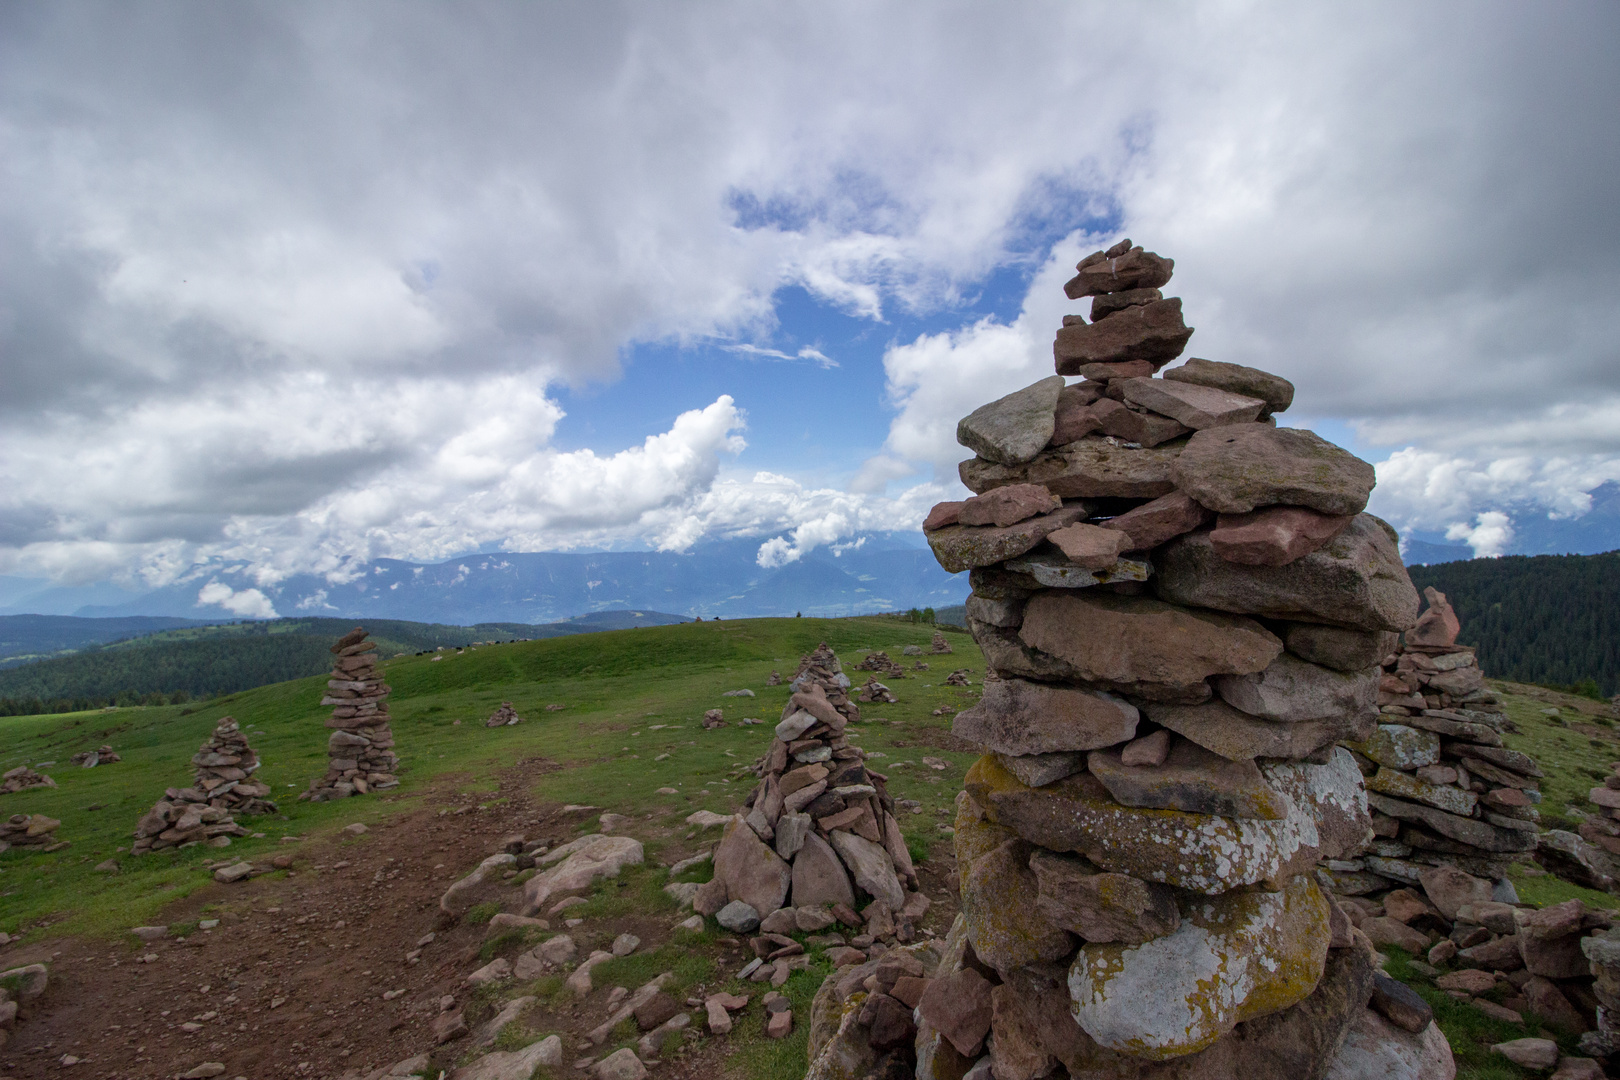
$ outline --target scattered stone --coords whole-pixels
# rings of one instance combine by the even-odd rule
[[[1531,1069],[1547,1069],[1557,1064],[1560,1055],[1556,1043],[1551,1040],[1535,1038],[1525,1038],[1492,1045],[1491,1050],[1519,1066]]]

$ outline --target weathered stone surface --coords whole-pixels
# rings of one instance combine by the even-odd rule
[[[1182,492],[1171,492],[1102,523],[1099,527],[1120,530],[1130,537],[1123,550],[1132,551],[1150,549],[1181,535],[1199,528],[1212,518],[1213,513]]]
[[[935,504],[925,518],[921,527],[925,532],[945,526],[957,523],[958,515],[963,504],[963,501],[946,501]]]
[[[1198,705],[1147,703],[1143,708],[1149,719],[1222,756],[1235,761],[1260,757],[1297,759],[1307,757],[1323,746],[1364,732],[1354,717],[1337,717],[1293,723],[1281,723],[1259,719],[1218,700]]]
[[[1133,740],[1119,750],[1120,763],[1128,767],[1143,766],[1162,766],[1168,758],[1171,745],[1172,733],[1166,730],[1161,730]]]
[[[1327,954],[1329,904],[1312,879],[1299,875],[1280,892],[1242,892],[1198,900],[1184,909],[1178,930],[1139,945],[1083,944],[1070,970],[1069,985],[1076,1021],[1100,1046],[1158,1061],[1202,1050],[1244,1021],[1283,1010],[1309,996],[1322,976]]]
[[[644,860],[644,849],[642,843],[629,837],[591,834],[555,848],[542,857],[541,863],[556,863],[523,884],[523,914],[533,916],[553,894],[584,889],[598,879],[615,877],[624,866],[641,864]]]
[[[448,914],[459,917],[474,905],[487,889],[486,883],[516,861],[516,857],[503,852],[487,857],[471,872],[451,885],[440,898],[440,909]]]
[[[762,841],[739,815],[726,826],[714,855],[715,879],[724,881],[727,895],[731,901],[741,900],[754,909],[759,918],[767,915],[786,904],[792,877],[791,867]]]
[[[1154,588],[1162,599],[1190,606],[1299,622],[1329,623],[1369,631],[1402,630],[1416,618],[1418,599],[1399,554],[1392,529],[1374,517],[1362,513],[1343,532],[1321,548],[1284,567],[1240,567],[1222,560],[1214,551],[1207,531],[1200,530],[1172,540],[1155,555]]]
[[[1068,996],[1060,979],[1048,976],[1046,970],[1028,968],[1008,973],[1004,981],[992,991],[992,1026],[994,1034],[987,1059],[989,1075],[1004,1080],[1034,1080],[1057,1073],[1060,1063],[1075,1077],[1136,1077],[1128,1059],[1096,1045],[1074,1021],[1068,1008]]]
[[[1525,967],[1532,975],[1560,979],[1575,978],[1589,974],[1589,965],[1580,945],[1582,928],[1589,925],[1586,921],[1587,910],[1581,900],[1576,899],[1518,915],[1519,929],[1517,936],[1519,951]]]
[[[1138,246],[1112,257],[1100,252],[1077,263],[1077,276],[1064,285],[1065,294],[1071,300],[1108,293],[1117,293],[1142,289],[1157,289],[1168,283],[1173,272],[1174,260],[1143,250]]]
[[[1048,922],[1089,942],[1138,944],[1175,931],[1181,922],[1173,891],[1169,887],[1121,874],[1104,872],[1080,857],[1036,850],[1029,863],[1038,881],[1037,911]]]
[[[1367,796],[1369,807],[1384,815],[1423,825],[1444,837],[1490,852],[1508,853],[1533,850],[1537,843],[1534,835],[1496,827],[1482,821],[1457,816],[1434,807],[1406,801],[1370,790]]]
[[[1190,433],[1192,429],[1168,417],[1137,408],[1131,408],[1112,398],[1102,398],[1090,407],[1090,415],[1095,418],[1097,428],[1103,435],[1149,447],[1154,447]]]
[[[1538,1070],[1552,1068],[1557,1062],[1560,1055],[1557,1043],[1549,1039],[1531,1038],[1522,1038],[1492,1045],[1491,1049],[1521,1067]]]
[[[1357,515],[1363,510],[1376,480],[1372,466],[1311,432],[1256,423],[1225,426],[1194,433],[1171,470],[1175,485],[1208,508],[1224,514],[1243,514],[1272,504],[1303,506],[1328,515]]]
[[[1364,919],[1360,928],[1376,947],[1383,948],[1392,946],[1399,947],[1415,955],[1422,955],[1431,943],[1427,936],[1402,922],[1386,915]]]
[[[1306,662],[1283,652],[1264,670],[1247,674],[1220,676],[1214,679],[1214,691],[1224,700],[1239,710],[1267,720],[1289,723],[1348,715],[1376,715],[1377,675],[1372,669],[1356,673],[1342,672]]]
[[[1177,442],[1150,448],[1130,448],[1105,438],[1090,436],[1038,455],[1027,463],[1010,467],[979,458],[969,459],[959,465],[960,480],[971,490],[979,493],[1013,483],[1039,483],[1063,498],[1155,498],[1175,490],[1170,471],[1184,444]]]
[[[1125,400],[1169,417],[1194,430],[1254,422],[1267,405],[1262,399],[1236,394],[1225,390],[1189,383],[1147,378],[1122,380],[1122,390]]]
[[[1015,756],[997,754],[998,761],[1026,785],[1032,787],[1041,787],[1083,770],[1086,766],[1085,753],[1077,752],[1058,752],[1035,755]]]
[[[1393,1023],[1411,1033],[1420,1033],[1433,1022],[1433,1011],[1426,1001],[1407,985],[1377,972],[1374,976],[1373,992],[1369,1003],[1371,1007]]]
[[[1135,288],[1119,291],[1096,294],[1093,299],[1090,315],[1092,323],[1096,322],[1126,308],[1143,305],[1163,299],[1162,292],[1156,288]]]
[[[1012,577],[1026,579],[1036,588],[1081,589],[1104,583],[1146,581],[1151,571],[1149,564],[1139,559],[1116,558],[1107,567],[1088,570],[1053,548],[1044,548],[1006,561],[1000,569]]]
[[[1479,799],[1475,793],[1454,787],[1431,784],[1412,775],[1382,765],[1377,772],[1366,780],[1368,789],[1385,795],[1425,804],[1464,818],[1471,815]]]
[[[1580,1033],[1589,1030],[1590,1026],[1579,1010],[1574,1007],[1556,983],[1541,975],[1533,975],[1521,989],[1530,1004],[1531,1011],[1553,1025],[1572,1033]]]
[[[1440,738],[1435,733],[1399,724],[1379,724],[1371,737],[1354,749],[1378,763],[1398,770],[1411,771],[1436,764],[1440,758]]]
[[[1005,465],[1017,465],[1028,461],[1045,448],[1052,436],[1058,398],[1065,385],[1065,379],[1054,375],[980,407],[959,422],[957,429],[957,441],[987,460]]]
[[[1321,547],[1348,526],[1353,518],[1349,515],[1329,516],[1303,507],[1287,506],[1271,506],[1245,514],[1222,514],[1210,535],[1212,545],[1217,555],[1229,562],[1252,566],[1284,566]]]
[[[1370,1009],[1359,1009],[1354,1016],[1355,1022],[1324,1075],[1324,1080],[1455,1080],[1456,1068],[1451,1048],[1437,1025],[1432,1023],[1415,1035],[1399,1028]]]
[[[1235,818],[1284,819],[1295,809],[1290,801],[1268,787],[1253,760],[1229,760],[1185,739],[1177,739],[1170,748],[1168,757],[1161,765],[1124,765],[1121,751],[1116,748],[1094,750],[1088,755],[1087,766],[1116,801],[1126,806],[1155,809],[1170,809]]]
[[[1192,694],[1194,701],[1208,696],[1202,685],[1211,675],[1248,673],[1262,670],[1282,652],[1281,642],[1257,623],[1201,611],[1188,611],[1145,597],[1073,594],[1041,594],[1030,599],[1018,637],[1026,645],[1067,664],[1080,680],[1141,689],[1142,684],[1156,684],[1175,694]]]
[[[1061,500],[1043,486],[1034,484],[1018,484],[997,488],[966,500],[958,513],[958,524],[979,526],[992,525],[1003,527],[1062,508]]]
[[[1107,529],[1081,522],[1048,533],[1047,540],[1058,547],[1071,562],[1085,569],[1097,570],[1110,568],[1118,564],[1121,549],[1128,537],[1119,531]]]
[[[1263,400],[1269,413],[1284,412],[1291,405],[1295,390],[1293,384],[1284,378],[1247,366],[1192,357],[1180,366],[1166,370],[1162,375],[1165,380],[1208,387]]]
[[[1157,368],[1180,355],[1193,331],[1185,325],[1180,298],[1167,298],[1123,310],[1097,323],[1065,326],[1057,331],[1052,350],[1058,375],[1079,375],[1088,364],[1143,361]]]
[[[560,1036],[553,1034],[518,1051],[488,1053],[465,1066],[456,1069],[450,1074],[451,1080],[527,1080],[540,1067],[556,1068],[562,1064],[563,1048]]]
[[[1038,881],[1028,864],[1032,850],[1028,843],[1014,836],[959,867],[960,899],[974,953],[984,962],[1003,972],[1031,963],[1063,959],[1072,951],[1073,943],[1066,933],[1048,923],[1037,909]],[[984,822],[965,821],[958,815],[958,831],[977,829],[1001,833]]]
[[[939,977],[930,982],[917,1006],[921,1019],[936,1030],[962,1055],[971,1058],[979,1053],[991,1026],[991,984],[977,970],[965,968]]]
[[[957,736],[1003,754],[1015,756],[1091,750],[1125,741],[1134,736],[1139,719],[1138,709],[1114,695],[1013,678],[987,683],[978,703],[956,715],[951,730]]]
[[[984,597],[975,594],[969,596],[966,602],[967,617],[973,621],[986,623],[997,627],[1014,628],[1022,624],[1025,601],[1022,597],[1016,600],[1003,598],[995,599]]]
[[[774,849],[781,858],[791,860],[803,846],[807,837],[813,828],[813,820],[808,814],[784,813],[778,820],[775,826]]]
[[[891,861],[883,846],[850,832],[835,830],[829,836],[831,844],[853,877],[856,885],[874,899],[885,903],[897,911],[904,907],[905,895]]]
[[[1075,506],[1034,517],[1008,526],[974,526],[961,524],[945,526],[927,533],[926,537],[940,565],[949,572],[956,573],[978,567],[996,564],[1028,552],[1054,531],[1084,520],[1087,515],[1087,507]]]
[[[1322,859],[1342,859],[1366,847],[1372,838],[1371,819],[1359,770],[1351,754],[1342,747],[1329,751],[1327,762],[1321,765],[1298,761],[1274,761],[1261,765],[1262,774],[1273,789],[1287,796],[1308,813],[1316,831],[1316,842]]]
[[[830,845],[813,831],[805,835],[803,843],[792,864],[792,898],[794,905],[799,908],[841,904],[853,908],[855,896],[847,871]]]
[[[1286,649],[1304,660],[1341,671],[1356,672],[1372,667],[1393,650],[1398,640],[1397,635],[1389,631],[1367,631],[1309,623],[1290,623],[1282,632]]]
[[[1429,605],[1405,636],[1407,645],[1436,648],[1454,645],[1460,629],[1460,623],[1444,594],[1431,586],[1423,591]]]
[[[1051,446],[1063,446],[1100,429],[1100,420],[1088,407],[1100,397],[1098,384],[1085,383],[1067,387],[1060,393],[1054,420],[1054,430],[1050,442]]]
[[[752,906],[741,900],[732,900],[722,907],[714,916],[722,927],[737,933],[750,933],[759,928],[760,920],[757,910]]]
[[[591,1072],[598,1080],[645,1080],[649,1072],[640,1061],[633,1049],[625,1047],[609,1055],[592,1067]]]
[[[1049,851],[1078,851],[1102,869],[1196,891],[1214,894],[1244,885],[1281,880],[1310,868],[1317,856],[1318,830],[1311,814],[1300,810],[1285,820],[1235,819],[1170,810],[1148,810],[1125,807],[1115,802],[1096,778],[1084,772],[1039,789],[1030,789],[988,756],[971,767],[964,782],[974,803],[984,808],[990,819]],[[959,815],[957,828],[958,858],[962,857],[962,823]]]

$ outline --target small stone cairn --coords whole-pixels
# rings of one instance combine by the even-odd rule
[[[326,776],[316,779],[299,798],[318,802],[395,787],[397,763],[387,704],[390,687],[382,681],[377,665],[376,647],[362,627],[356,627],[330,647],[337,658],[321,704],[335,706],[326,726],[333,729],[328,746],[329,762]]]
[[[837,920],[864,927],[872,939],[909,940],[928,902],[917,890],[918,881],[882,775],[865,768],[864,754],[843,735],[848,724],[859,720],[859,708],[848,697],[849,680],[831,649],[824,643],[802,660],[769,751],[755,764],[761,782],[726,828],[713,856],[715,874],[693,897],[694,910],[735,931],[782,935],[780,949],[803,951],[783,930],[825,928]],[[861,895],[872,901],[859,916],[854,912]],[[784,960],[774,950],[761,959]]]
[[[954,650],[943,633],[937,630],[932,635],[929,652],[933,654],[952,654]]]
[[[69,842],[57,840],[54,834],[61,822],[42,814],[16,814],[0,822],[0,854],[15,847],[54,851],[70,846]]]
[[[85,768],[91,768],[101,765],[120,762],[121,758],[110,745],[104,745],[95,750],[83,751],[73,755],[69,763]]]
[[[218,722],[210,738],[191,760],[196,769],[193,786],[186,788],[171,788],[136,825],[131,855],[207,841],[221,847],[229,843],[229,836],[247,836],[248,830],[235,822],[233,813],[257,814],[274,813],[277,805],[268,800],[269,786],[251,777],[261,764],[235,719],[227,716]]]
[[[898,702],[898,698],[887,685],[878,681],[874,674],[867,679],[858,695],[858,701],[865,703],[883,703],[892,704]]]
[[[1461,625],[1444,595],[1431,587],[1424,591],[1429,607],[1382,660],[1379,684],[1380,724],[1367,740],[1345,742],[1365,777],[1374,835],[1368,846],[1353,858],[1328,861],[1323,880],[1340,895],[1370,895],[1400,886],[1419,885],[1424,872],[1432,866],[1450,866],[1498,883],[1503,897],[1512,894],[1505,877],[1512,860],[1538,847],[1539,766],[1532,757],[1503,747],[1501,704],[1484,683],[1473,649],[1455,643]]]
[[[486,727],[493,728],[517,725],[522,721],[511,702],[503,702],[501,706],[494,712],[486,722]]]
[[[0,775],[0,794],[8,794],[27,789],[41,787],[55,788],[57,785],[53,779],[26,766],[19,766]]]
[[[885,651],[875,651],[867,655],[859,662],[853,666],[854,670],[872,672],[878,674],[883,674],[896,678],[903,678],[907,677],[902,666],[891,658]]]
[[[1187,344],[1180,299],[1162,297],[1174,263],[1126,242],[1083,259],[1066,295],[1093,298],[1090,317],[1065,316],[1054,346],[1057,375],[981,407],[958,424],[958,440],[977,453],[959,471],[975,498],[935,506],[923,528],[944,569],[969,572],[968,626],[996,679],[986,678],[979,703],[956,716],[952,731],[986,750],[967,774],[954,829],[962,914],[917,1009],[916,1077],[957,1080],[971,1067],[1028,1080],[1064,1066],[1072,1077],[1322,1077],[1350,1033],[1385,1021],[1369,1009],[1377,966],[1373,947],[1317,883],[1316,862],[1359,850],[1370,832],[1361,772],[1340,739],[1366,740],[1375,727],[1380,666],[1396,633],[1416,623],[1419,605],[1390,526],[1363,512],[1375,479],[1372,467],[1309,431],[1277,428],[1273,416],[1292,403],[1292,384],[1252,367],[1195,359],[1154,378]],[[1422,1016],[1418,1032],[1390,1029],[1414,1054],[1445,1047],[1439,1029]]]

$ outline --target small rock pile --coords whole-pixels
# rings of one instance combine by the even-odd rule
[[[98,765],[115,763],[121,761],[121,757],[113,749],[110,745],[104,745],[95,750],[83,751],[73,755],[70,759],[70,763],[86,768],[92,768]]]
[[[971,673],[971,669],[964,668],[952,671],[946,678],[944,685],[960,687],[967,687],[972,685],[970,677]]]
[[[494,712],[486,722],[486,727],[491,728],[516,725],[522,722],[511,702],[503,702],[501,706]]]
[[[267,798],[271,793],[270,785],[252,778],[262,764],[233,717],[226,716],[218,722],[210,738],[191,760],[196,769],[194,787],[202,791],[209,806],[239,813],[255,815],[277,812],[276,804]]]
[[[1448,865],[1497,882],[1507,896],[1506,871],[1516,857],[1537,848],[1541,769],[1533,758],[1503,746],[1503,718],[1493,693],[1486,689],[1472,649],[1455,644],[1460,625],[1444,595],[1431,587],[1425,590],[1428,606],[1402,643],[1382,659],[1378,698],[1382,721],[1367,740],[1346,743],[1365,777],[1374,835],[1366,848],[1351,858],[1326,863],[1323,878],[1340,895],[1369,895],[1401,885],[1417,885],[1427,867]]]
[[[44,993],[49,981],[49,971],[45,964],[36,963],[0,971],[0,1050],[6,1046],[18,1021],[27,1018],[29,1006]]]
[[[888,686],[878,681],[875,675],[869,676],[858,695],[858,701],[868,703],[897,703],[898,699]]]
[[[1068,315],[1053,347],[1058,374],[982,407],[960,422],[957,439],[978,454],[959,468],[973,499],[934,507],[923,528],[944,569],[970,572],[967,623],[990,668],[979,704],[957,715],[952,731],[986,751],[968,772],[954,828],[964,934],[959,954],[941,957],[936,1008],[920,1000],[916,1076],[929,1080],[990,1068],[998,1078],[1040,1076],[1061,1064],[1074,1076],[1321,1076],[1372,1000],[1376,953],[1316,882],[1315,862],[1359,849],[1370,825],[1360,770],[1338,740],[1368,738],[1377,716],[1378,663],[1419,611],[1392,528],[1363,512],[1375,478],[1372,467],[1309,431],[1277,428],[1273,415],[1292,403],[1292,384],[1255,368],[1196,359],[1153,378],[1187,343],[1179,300],[1161,297],[1174,263],[1126,242],[1082,260],[1067,295],[1092,296],[1091,321]],[[1430,1023],[1390,1038],[1445,1041]]]
[[[884,651],[875,651],[865,656],[861,661],[854,665],[854,670],[871,672],[888,675],[897,678],[903,678],[907,677],[901,664],[895,661]]]
[[[849,743],[844,730],[860,714],[846,694],[849,683],[831,649],[823,642],[801,665],[768,752],[754,766],[761,780],[740,811],[727,825],[715,851],[713,879],[697,889],[691,901],[697,913],[716,916],[725,927],[744,933],[784,920],[777,912],[792,907],[794,920],[811,919],[825,928],[835,917],[866,928],[873,937],[909,940],[927,901],[914,891],[919,884],[882,775],[866,768],[863,752]],[[862,917],[854,914],[858,894],[873,898]],[[779,947],[803,948],[788,938]]]
[[[933,654],[952,654],[954,650],[942,632],[935,630],[932,636],[929,652]]]
[[[247,836],[248,830],[235,822],[232,812],[252,814],[274,813],[277,806],[266,798],[270,793],[269,786],[250,777],[261,764],[234,719],[227,716],[218,722],[210,738],[191,760],[196,769],[193,786],[185,788],[171,788],[136,825],[131,855],[203,842],[222,847],[229,845],[231,836]]]
[[[37,787],[46,787],[53,788],[57,786],[53,779],[26,766],[19,766],[0,775],[0,795]]]
[[[60,850],[70,846],[69,842],[56,840],[54,834],[61,822],[42,814],[15,814],[0,823],[0,853],[15,848],[35,848],[47,851]]]
[[[327,772],[298,797],[318,802],[395,787],[397,763],[387,704],[389,689],[377,667],[376,647],[362,627],[356,627],[330,648],[337,658],[321,704],[335,706],[325,726],[334,729],[329,739]]]

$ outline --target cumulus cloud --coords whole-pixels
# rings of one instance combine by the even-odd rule
[[[1498,557],[1505,553],[1515,534],[1509,516],[1501,511],[1488,511],[1477,515],[1473,524],[1455,523],[1446,530],[1446,537],[1450,540],[1462,540],[1473,549],[1475,557]]]
[[[1175,258],[1196,354],[1261,365],[1296,381],[1300,412],[1349,420],[1374,445],[1402,449],[1380,467],[1398,503],[1477,530],[1483,500],[1541,498],[1578,513],[1574,476],[1608,475],[1620,457],[1620,225],[1610,189],[1620,158],[1611,130],[1620,72],[1606,52],[1620,24],[1614,5],[1304,5],[1250,1],[1202,7],[695,4],[374,8],[297,3],[180,8],[65,3],[0,11],[0,571],[171,582],[202,558],[240,559],[267,583],[304,568],[334,575],[374,554],[433,559],[472,549],[634,543],[680,549],[707,535],[761,535],[781,561],[915,511],[955,488],[957,417],[1046,373],[1068,264],[1122,231]],[[770,348],[778,291],[788,285],[875,327],[903,312],[930,316],[929,333],[897,336],[882,361],[893,421],[881,451],[839,492],[809,464],[794,482],[728,479],[724,464],[743,450],[741,412],[724,396],[618,453],[556,450],[557,387],[612,380],[638,343],[725,344],[763,359],[832,366],[822,347]],[[1034,272],[1020,315],[954,326],[949,312],[992,273]]]
[[[278,617],[272,601],[256,588],[237,590],[228,585],[213,580],[199,590],[197,600],[198,606],[218,606],[236,615],[258,619],[273,619]]]

